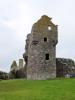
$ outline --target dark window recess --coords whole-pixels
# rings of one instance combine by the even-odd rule
[[[45,42],[47,42],[47,38],[45,36],[44,41]]]
[[[45,56],[46,60],[49,60],[49,54],[46,54]]]
[[[37,45],[38,43],[38,41],[32,41],[33,46],[34,45]]]

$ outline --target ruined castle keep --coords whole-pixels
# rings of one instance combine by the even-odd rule
[[[43,80],[53,78],[59,77],[63,77],[70,78],[75,77],[75,61],[71,59],[67,58],[56,58],[56,46],[58,42],[58,26],[54,24],[48,16],[45,15],[41,17],[42,18],[37,21],[37,22],[33,24],[32,28],[31,33],[27,35],[26,43],[25,48],[25,54],[24,52],[23,57],[25,61],[25,66],[23,63],[23,59],[19,59],[19,63],[18,66],[15,60],[14,60],[11,65],[10,67],[10,71],[11,72],[7,73],[0,71],[0,79],[11,79],[22,78],[34,80]]]
[[[58,41],[58,30],[57,25],[54,24],[48,16],[44,15],[45,16],[42,16],[40,20],[39,20],[35,23],[33,24],[32,28],[31,33],[27,35],[25,50],[25,52],[23,56],[25,60],[26,64],[25,66],[26,78],[29,79],[40,79],[38,80],[43,79],[56,78],[56,45]]]

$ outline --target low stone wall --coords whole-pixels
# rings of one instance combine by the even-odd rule
[[[71,59],[60,58],[56,58],[56,71],[57,77],[66,77],[66,75],[70,75],[75,74],[75,62]]]
[[[9,74],[5,72],[0,71],[0,80],[4,80],[9,79]]]
[[[69,77],[74,74],[75,74],[75,63],[72,59],[60,58],[56,58],[56,77]],[[10,79],[21,78],[26,78],[26,73],[27,73],[25,68],[27,67],[25,66],[26,67],[16,70],[14,70],[9,73]],[[43,75],[43,77],[44,77],[44,76]]]
[[[10,71],[9,75],[10,79],[23,78],[25,78],[25,69],[24,68],[20,68],[22,69],[14,70]]]

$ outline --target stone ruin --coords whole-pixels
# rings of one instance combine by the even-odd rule
[[[10,77],[9,76],[10,79],[19,78],[25,78],[25,71],[23,61],[23,59],[19,59],[19,64],[18,66],[15,60],[13,61],[11,66],[9,75]]]
[[[75,77],[75,62],[71,59],[60,58],[56,58],[56,76],[59,77],[66,77],[68,74],[69,76],[74,75]]]
[[[27,35],[26,43],[25,48],[25,54],[24,52],[23,57],[25,61],[25,78],[28,79],[37,80],[35,79],[40,80],[53,78],[60,77],[64,77],[69,74],[69,75],[74,74],[75,74],[75,62],[73,60],[69,59],[60,58],[56,58],[56,45],[58,42],[58,26],[54,24],[51,20],[53,18],[49,18],[49,17],[45,15],[41,17],[41,19],[37,21],[37,22],[33,24],[32,28],[31,33]]]
[[[28,34],[26,42],[25,51],[24,58],[26,63],[25,68],[26,66],[26,75],[27,79],[43,79],[56,78],[56,45],[58,41],[58,29],[57,25],[54,24],[48,16],[45,15],[41,17],[41,19],[36,22],[33,26],[30,34]]]
[[[10,71],[11,72],[7,73],[0,71],[0,79],[6,79],[23,78],[35,80],[43,80],[52,78],[61,77],[71,77],[73,74],[75,77],[75,63],[72,59],[60,58],[56,58],[56,46],[58,42],[58,26],[54,24],[51,20],[53,18],[49,18],[49,17],[45,15],[43,16],[42,16],[40,20],[39,20],[35,23],[33,24],[32,28],[31,33],[27,35],[26,43],[25,48],[25,54],[24,52],[23,57],[25,61],[25,66],[23,63],[23,59],[19,59],[19,65],[17,65],[16,61],[13,61],[11,66]]]
[[[23,63],[23,59],[19,59],[19,65],[17,65],[16,61],[13,61],[12,65],[11,66],[10,71],[11,72],[7,73],[0,71],[0,79],[6,79],[23,78],[35,80],[43,80],[52,78],[61,77],[72,77],[73,74],[75,78],[75,63],[72,59],[60,58],[56,58],[56,46],[58,42],[58,26],[54,24],[51,20],[53,18],[49,18],[49,17],[45,15],[43,16],[42,16],[40,20],[39,20],[35,23],[33,24],[32,28],[31,33],[27,35],[26,43],[25,48],[25,54],[24,52],[23,57],[25,61],[25,66]]]
[[[9,79],[9,74],[5,72],[1,71],[0,72],[0,82],[1,80],[5,80]]]

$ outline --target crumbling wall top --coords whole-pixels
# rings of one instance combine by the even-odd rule
[[[56,25],[50,20],[53,19],[45,15],[44,15],[40,18],[42,19],[40,19],[35,23],[34,23],[32,28],[32,32],[41,32],[45,30],[49,27],[51,27],[52,30],[57,29],[57,25]]]

